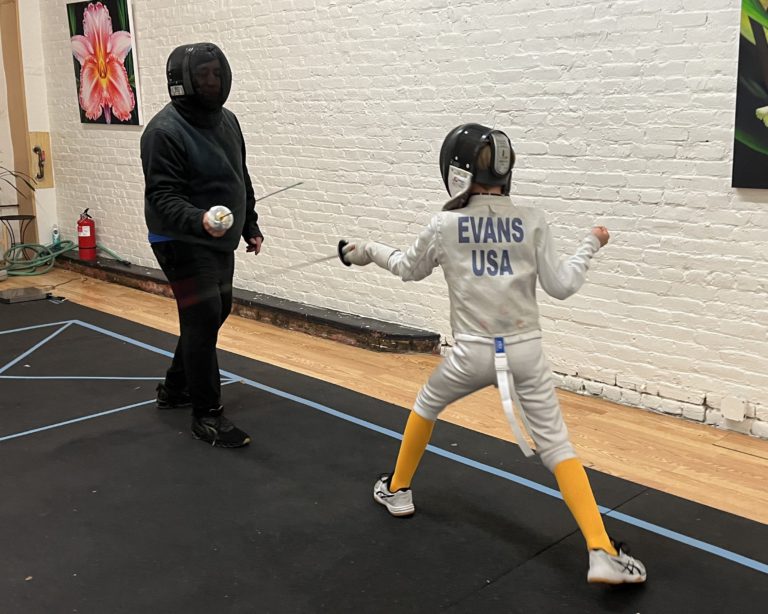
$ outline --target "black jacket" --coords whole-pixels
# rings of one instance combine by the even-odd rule
[[[148,230],[152,233],[191,243],[203,244],[220,251],[235,251],[241,236],[246,239],[263,236],[259,229],[253,189],[245,163],[245,145],[241,129],[235,115],[226,109],[221,109],[219,120],[206,127],[190,124],[173,104],[169,102],[147,125],[140,142],[142,163],[145,179],[145,217]],[[205,231],[201,220],[205,211],[216,205],[224,205],[233,212],[234,224],[222,238],[214,238]]]

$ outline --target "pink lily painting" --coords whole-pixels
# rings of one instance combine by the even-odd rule
[[[81,123],[116,124],[140,125],[140,109],[134,57],[134,39],[132,33],[131,12],[128,0],[103,0],[67,3],[71,40],[71,48],[74,59]]]

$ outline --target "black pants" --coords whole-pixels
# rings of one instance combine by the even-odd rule
[[[176,241],[153,243],[152,248],[160,266],[170,283],[177,304],[180,327],[180,335],[171,365],[166,374],[165,385],[172,391],[188,390],[191,397],[194,415],[203,415],[220,406],[221,383],[216,350],[219,329],[232,310],[232,285],[234,270],[234,252],[220,252],[203,246]]]

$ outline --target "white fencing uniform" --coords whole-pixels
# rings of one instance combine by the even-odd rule
[[[583,284],[590,260],[600,247],[600,241],[591,233],[582,241],[575,254],[567,258],[559,258],[543,213],[535,208],[515,206],[507,195],[474,195],[464,208],[436,214],[409,249],[403,252],[381,244],[366,242],[365,249],[375,262],[406,281],[424,279],[438,266],[442,267],[449,289],[451,310],[450,318],[456,345],[432,375],[417,397],[413,410],[425,419],[434,420],[447,405],[477,390],[497,383],[497,369],[505,368],[512,379],[512,399],[516,390],[526,425],[544,464],[551,470],[562,461],[575,457],[561,413],[548,364],[543,353],[536,295],[536,279],[549,295],[562,300],[575,293]],[[503,339],[501,357],[506,353],[506,366],[495,363],[494,340]],[[518,437],[521,447],[528,446]]]

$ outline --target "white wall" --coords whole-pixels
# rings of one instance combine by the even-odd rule
[[[209,39],[219,44],[230,57],[235,79],[229,107],[239,115],[246,136],[251,170],[259,194],[302,180],[305,185],[260,203],[266,250],[257,259],[238,256],[237,286],[312,304],[448,333],[446,289],[439,273],[420,283],[404,284],[380,270],[352,271],[333,263],[290,272],[284,266],[333,253],[338,237],[362,235],[405,247],[446,198],[436,162],[442,138],[453,125],[471,120],[492,124],[508,132],[519,154],[512,190],[516,201],[545,209],[564,250],[570,250],[593,223],[605,223],[614,234],[610,246],[598,256],[583,292],[563,303],[542,298],[546,346],[561,385],[623,402],[768,437],[768,318],[765,244],[768,237],[768,192],[730,189],[740,3],[727,0],[548,1],[418,0],[302,0],[263,2],[240,0],[133,0],[145,119],[166,104],[165,59],[175,45]],[[78,212],[87,205],[95,212],[101,242],[137,264],[156,266],[145,238],[138,129],[82,126],[79,122],[64,0],[40,0],[50,118],[57,159],[59,215],[64,237],[71,236]],[[748,419],[726,423],[721,412],[723,401],[744,407]]]

